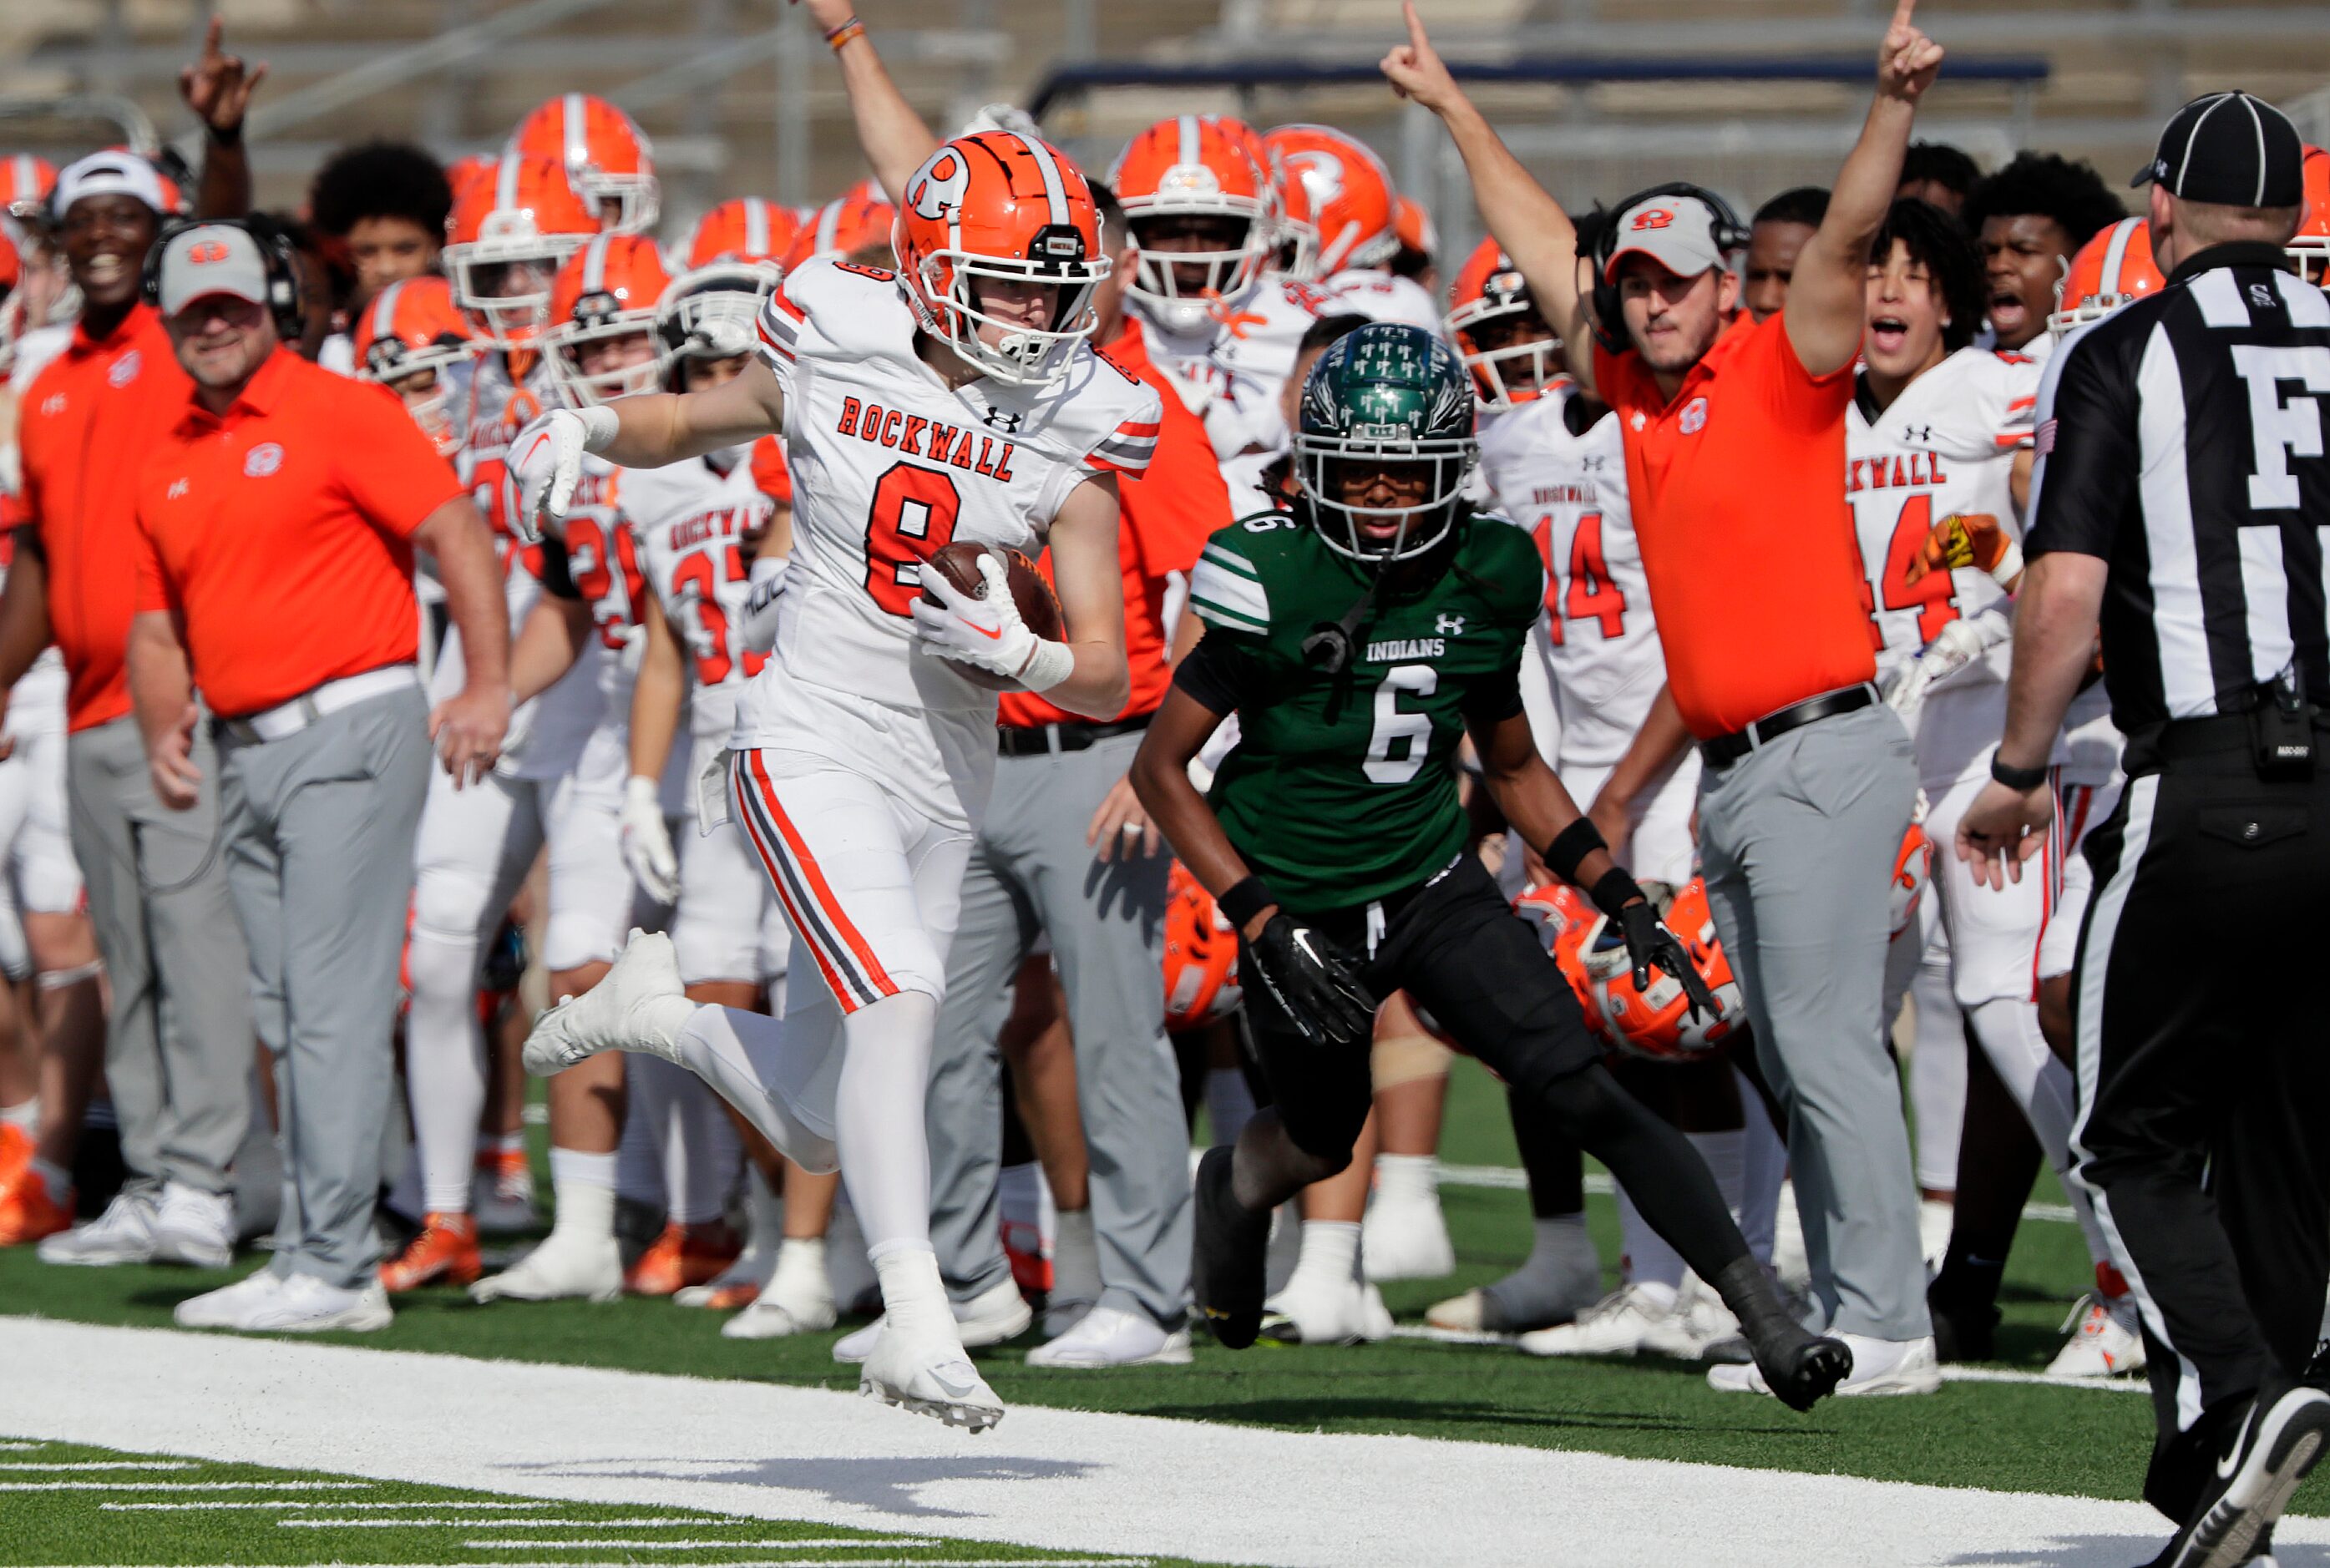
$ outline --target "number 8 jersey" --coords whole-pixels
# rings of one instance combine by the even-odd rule
[[[809,751],[873,770],[934,816],[963,816],[963,801],[981,801],[993,767],[995,697],[918,647],[910,615],[923,560],[951,542],[976,541],[1039,553],[1053,516],[1078,484],[1099,475],[1141,476],[1155,448],[1161,413],[1156,393],[1079,345],[1065,378],[1047,385],[1009,385],[985,377],[952,390],[915,354],[920,326],[895,273],[841,262],[814,261],[791,273],[762,309],[758,348],[785,392],[784,438],[795,490],[794,542],[773,659],[740,704],[734,746]]]

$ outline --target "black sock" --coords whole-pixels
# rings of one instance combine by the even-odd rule
[[[1681,1133],[1660,1120],[1624,1091],[1604,1067],[1597,1063],[1544,1083],[1536,1098],[1558,1128],[1587,1153],[1600,1159],[1627,1191],[1645,1221],[1704,1281],[1714,1282],[1729,1265],[1748,1256],[1748,1249],[1704,1162]]]

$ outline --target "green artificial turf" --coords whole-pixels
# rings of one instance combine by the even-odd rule
[[[1391,1432],[1927,1483],[2123,1498],[2136,1498],[2151,1430],[2150,1403],[2140,1393],[1954,1382],[1935,1397],[1829,1402],[1801,1417],[1766,1399],[1710,1392],[1701,1368],[1661,1361],[1534,1360],[1507,1347],[1400,1339],[1358,1347],[1260,1347],[1232,1354],[1200,1337],[1193,1365],[1059,1374],[1027,1372],[1019,1365],[1033,1337],[980,1355],[983,1367],[1006,1403],[1142,1413],[1303,1431]],[[830,1360],[834,1334],[744,1344],[720,1338],[718,1317],[658,1300],[475,1306],[448,1289],[399,1299],[397,1322],[378,1335],[326,1337],[374,1347],[854,1389],[857,1371]],[[47,1269],[23,1249],[0,1253],[0,1309],[113,1324],[166,1327],[175,1301],[232,1277],[166,1269]],[[2077,1228],[2065,1223],[2024,1223],[2007,1270],[1996,1367],[2039,1372],[2060,1343],[2059,1324],[2091,1273]],[[1460,1266],[1451,1280],[1388,1285],[1385,1299],[1402,1323],[1416,1323],[1429,1303],[1498,1277],[1526,1255],[1530,1230],[1525,1200],[1518,1191],[1446,1185],[1442,1195]],[[1515,1162],[1501,1091],[1473,1063],[1458,1063],[1442,1157],[1456,1165]],[[1588,1217],[1605,1257],[1616,1256],[1615,1204],[1596,1195]],[[2330,1514],[2330,1489],[2316,1480],[2297,1496],[2296,1512]],[[2041,1200],[2060,1201],[2050,1177]]]
[[[1056,1563],[1066,1554],[927,1535],[905,1536],[800,1521],[775,1521],[649,1506],[516,1498],[505,1494],[368,1480],[315,1472],[128,1454],[86,1446],[0,1439],[0,1565],[435,1563],[454,1561],[679,1563],[897,1561],[990,1564]],[[1108,1563],[1167,1568],[1183,1559],[1110,1556]],[[30,1489],[41,1482],[77,1482],[71,1488]]]

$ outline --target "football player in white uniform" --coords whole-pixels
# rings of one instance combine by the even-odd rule
[[[769,656],[751,646],[746,628],[756,587],[780,591],[790,546],[791,488],[775,437],[665,467],[628,472],[624,499],[646,582],[639,672],[630,700],[630,767],[623,808],[623,849],[637,879],[660,902],[676,903],[670,935],[689,998],[722,1006],[782,1015],[791,945],[781,908],[740,825],[707,817],[672,845],[658,785],[677,758],[691,784],[717,764],[734,730],[739,700]],[[755,1226],[744,1256],[704,1292],[681,1292],[682,1304],[745,1308],[722,1328],[729,1337],[769,1337],[829,1328],[837,1317],[823,1242],[837,1178],[793,1166],[779,1172],[773,1150],[762,1150],[751,1210]],[[708,392],[744,373],[752,355],[738,352],[780,275],[772,264],[734,261],[706,265],[676,279],[658,305],[655,326],[665,352],[668,391]],[[781,1233],[768,1232],[774,1187],[783,1192]],[[650,1057],[636,1069],[679,1071]],[[710,1091],[683,1072],[697,1093]]]
[[[921,1127],[936,1006],[969,845],[993,775],[995,703],[968,674],[1015,682],[1078,713],[1112,717],[1127,699],[1115,476],[1143,472],[1158,436],[1158,395],[1090,353],[1091,292],[1109,266],[1084,177],[1043,141],[992,131],[945,142],[903,183],[894,244],[903,271],[816,261],[791,275],[760,316],[760,363],[725,387],[546,415],[513,449],[529,514],[564,511],[589,453],[637,468],[662,466],[781,431],[796,486],[795,538],[775,656],[741,701],[728,778],[734,804],[823,984],[789,989],[786,1021],[687,1001],[668,938],[636,938],[604,986],[544,1015],[527,1046],[529,1066],[550,1072],[609,1049],[647,1050],[681,1062],[711,1081],[781,1149],[812,1169],[842,1167],[882,1285],[886,1323],[861,1371],[861,1387],[888,1401],[973,1429],[993,1424],[1002,1407],[964,1355],[928,1238],[928,1149]],[[981,555],[985,596],[972,597],[923,563],[948,543],[1034,550],[1049,540],[1066,640],[1040,638],[1021,617],[999,554]]]
[[[2028,483],[2039,366],[2020,355],[1971,347],[1985,298],[1978,259],[1953,221],[1923,202],[1897,202],[1872,250],[1863,364],[1848,418],[1847,496],[1853,509],[1881,682],[1913,728],[1930,840],[1951,844],[1958,817],[1988,780],[1988,762],[2004,723],[2009,600],[1996,575],[1973,566],[1927,571],[1926,543],[1946,518],[1966,518],[1965,527],[2016,532]],[[2035,998],[2037,952],[2051,877],[2030,877],[2001,893],[1981,887],[1966,862],[1939,855],[1927,906],[1947,944],[1948,991],[1920,1008],[1940,1013],[1950,1025],[1921,1034],[1921,1049],[1950,1050],[1969,1031],[2060,1173],[2066,1165],[2074,1094],[2070,1072],[2046,1047]],[[2073,1199],[2096,1258],[2108,1256],[2086,1204]],[[1919,1119],[1958,1119],[1964,1102],[1939,1098]]]

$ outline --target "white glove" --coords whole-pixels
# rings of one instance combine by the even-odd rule
[[[713,316],[700,321],[691,335],[696,341],[703,345],[709,357],[723,358],[740,356],[753,352],[757,345],[757,334],[753,325],[725,316]]]
[[[924,568],[922,585],[942,601],[936,605],[918,597],[911,608],[915,628],[927,651],[1015,679],[1027,690],[1041,692],[1062,682],[1073,672],[1073,653],[1066,644],[1038,638],[1024,623],[1008,586],[1008,570],[999,556],[989,553],[980,557],[980,570],[986,585],[985,597],[974,599],[956,589],[942,573]]]
[[[1910,665],[1890,692],[1887,702],[1907,722],[1914,721],[1929,690],[1937,683],[1958,672],[1995,645],[2011,638],[2011,628],[2003,618],[1984,615],[1948,621]]]
[[[678,893],[678,873],[676,855],[661,808],[658,781],[636,774],[627,779],[620,815],[620,848],[625,863],[639,886],[658,904],[673,904]]]
[[[766,562],[756,558],[752,570],[752,590],[744,607],[742,631],[744,647],[750,653],[766,655],[772,651],[777,634],[779,603],[786,590],[788,558],[779,557]]]
[[[522,543],[539,543],[548,524],[564,516],[581,477],[583,454],[601,451],[613,440],[620,423],[612,409],[593,405],[576,410],[558,409],[539,416],[519,431],[508,449],[505,465],[519,489],[519,504],[513,509],[508,522]]]

